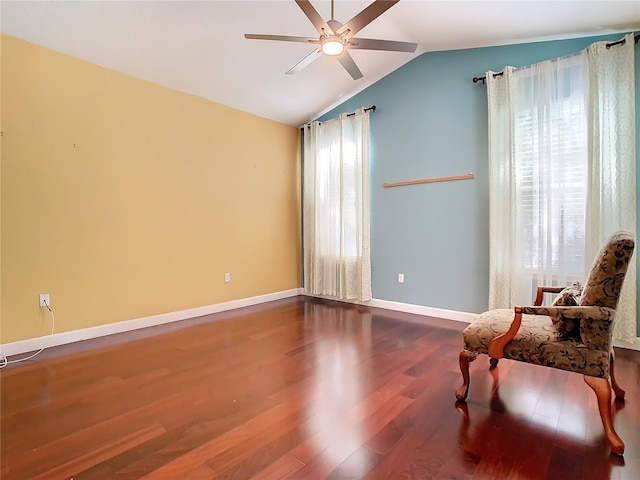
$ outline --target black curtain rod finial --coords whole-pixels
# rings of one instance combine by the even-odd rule
[[[477,83],[481,80],[484,85],[486,82],[486,76],[482,76],[484,77],[474,77],[473,79],[473,83]],[[500,72],[498,73],[494,73],[493,76],[495,78],[504,74],[504,72]]]

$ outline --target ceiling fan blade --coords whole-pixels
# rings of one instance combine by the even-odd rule
[[[281,41],[318,44],[320,43],[318,38],[308,37],[289,36],[273,35],[251,34],[245,34],[245,38],[248,39],[266,40]]]
[[[314,61],[321,57],[321,50],[314,50],[289,70],[284,73],[289,74],[293,74],[297,73],[310,64]]]
[[[345,50],[343,53],[337,56],[337,59],[352,77],[355,81],[356,80],[363,77],[362,73],[349,53]]]
[[[377,0],[371,4],[346,23],[334,33],[341,35],[349,30],[347,37],[348,39],[374,20],[383,13],[396,4],[400,0]]]
[[[378,50],[406,52],[414,53],[417,48],[417,44],[408,42],[394,41],[374,39],[351,38],[348,44],[348,48],[353,49]]]
[[[314,26],[320,35],[333,33],[333,30],[329,26],[325,20],[321,17],[317,11],[309,1],[310,0],[295,0],[298,5],[302,10]]]

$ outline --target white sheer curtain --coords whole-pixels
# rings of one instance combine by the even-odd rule
[[[610,233],[621,228],[636,233],[636,186],[635,117],[634,34],[624,36],[624,43],[607,48],[607,42],[597,42],[587,48],[589,67],[589,122],[590,148],[588,161],[589,175],[587,214],[586,258],[592,260]],[[634,342],[636,334],[636,262],[632,261],[627,272],[621,295],[614,327],[614,338]]]
[[[609,234],[618,229],[627,229],[635,233],[635,120],[632,35],[625,40],[632,54],[623,54],[615,50],[625,46],[616,45],[607,50],[605,43],[593,45],[579,53],[523,68],[506,67],[502,76],[487,71],[489,115],[490,264],[489,309],[531,304],[537,285],[567,285],[576,280],[583,281],[598,250]],[[635,337],[635,264],[625,281],[625,291],[633,290],[621,299],[616,331],[623,329],[627,334],[618,334],[617,338]]]
[[[587,131],[585,94],[588,85],[585,68],[587,54],[579,54],[518,69],[507,67],[501,77],[488,73],[490,145],[490,268],[490,309],[531,304],[537,285],[568,285],[584,277],[585,210],[587,175]]]
[[[303,202],[303,228],[304,282],[305,294],[331,296],[339,299],[367,301],[371,299],[371,280],[369,226],[369,112],[361,108],[352,115],[343,114],[338,118],[323,122],[314,122],[304,127]]]

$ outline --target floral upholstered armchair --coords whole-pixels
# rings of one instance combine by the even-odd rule
[[[466,401],[469,389],[469,363],[475,359],[479,353],[488,354],[492,367],[498,364],[498,359],[505,358],[584,374],[584,381],[593,389],[597,397],[599,410],[607,439],[613,452],[621,456],[624,451],[624,443],[614,430],[611,412],[611,387],[618,399],[623,399],[625,394],[615,378],[612,342],[613,325],[620,293],[626,272],[634,250],[634,238],[629,232],[619,231],[611,235],[596,257],[584,288],[577,283],[567,288],[549,287],[538,287],[536,306],[491,310],[480,315],[463,331],[463,348],[459,358],[464,383],[456,392],[457,401]],[[544,292],[559,293],[551,307],[540,306]]]

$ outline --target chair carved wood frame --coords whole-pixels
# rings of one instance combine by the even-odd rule
[[[605,434],[613,454],[622,455],[624,451],[624,443],[617,434],[613,425],[611,407],[611,391],[612,387],[617,399],[623,400],[625,393],[615,378],[613,347],[612,343],[613,327],[621,288],[635,245],[633,234],[623,231],[618,231],[611,235],[596,257],[585,285],[575,303],[558,301],[566,292],[575,293],[561,287],[538,287],[535,306],[492,310],[479,315],[463,332],[463,349],[458,357],[464,383],[456,391],[457,401],[465,401],[469,391],[469,364],[481,353],[489,355],[492,369],[503,358],[581,373],[586,383],[595,393]],[[545,292],[560,293],[551,307],[540,306]],[[568,328],[574,326],[573,336],[569,335]]]

